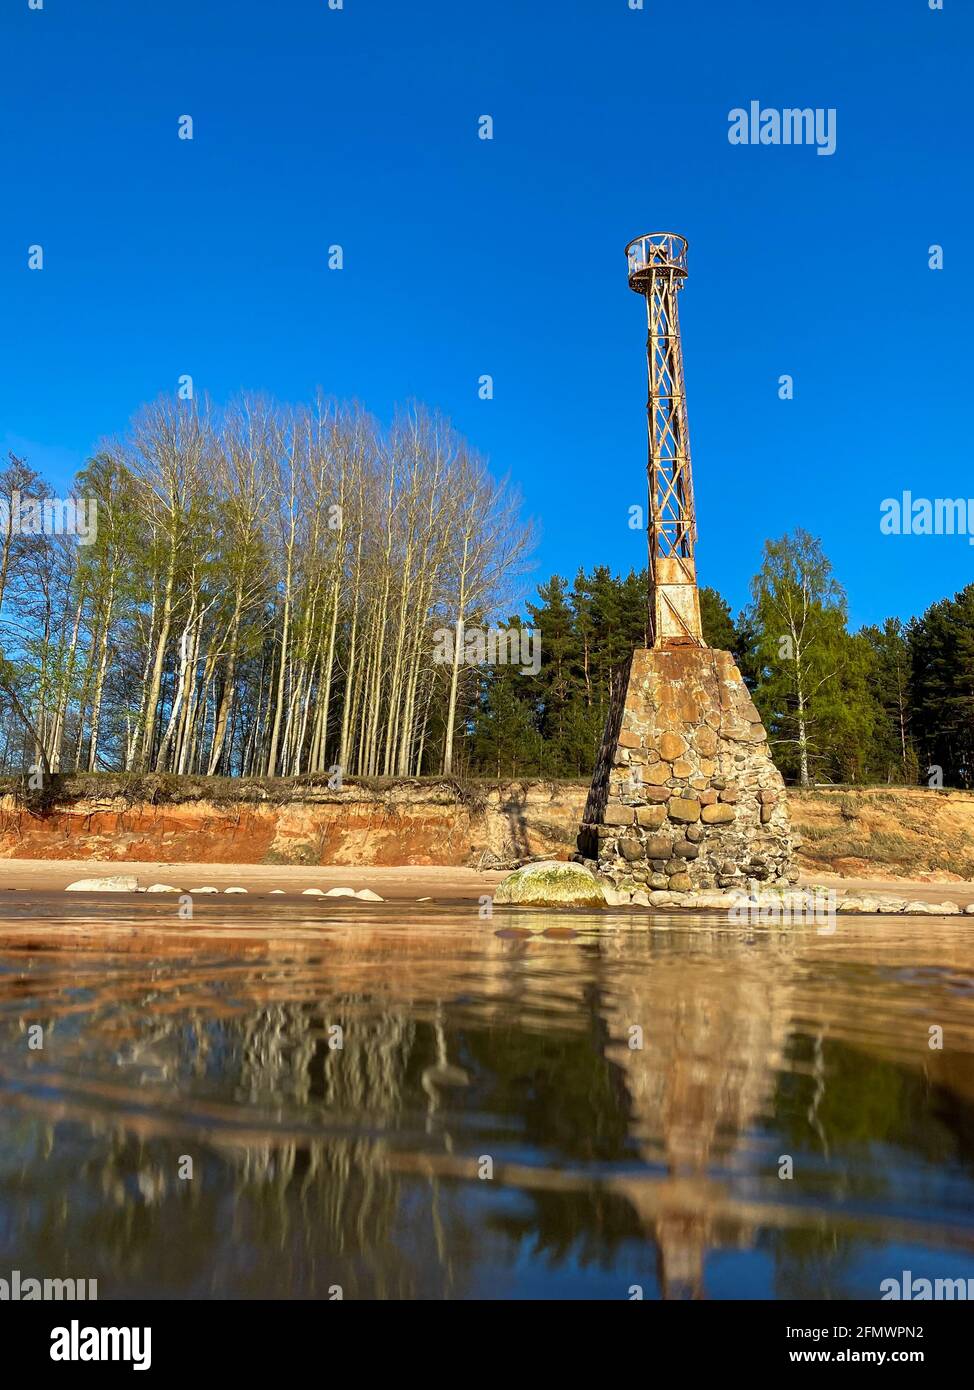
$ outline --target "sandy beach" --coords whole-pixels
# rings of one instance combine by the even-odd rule
[[[502,872],[480,871],[460,867],[420,866],[383,867],[243,865],[200,863],[132,862],[80,860],[0,859],[0,892],[53,893],[80,879],[133,874],[142,888],[161,882],[185,892],[203,886],[213,886],[222,893],[228,887],[242,887],[254,895],[267,895],[278,889],[287,894],[300,894],[307,888],[326,890],[333,887],[368,888],[387,900],[416,900],[425,896],[447,899],[477,898],[490,891],[505,876]]]
[[[493,891],[506,873],[451,866],[283,866],[277,865],[107,861],[0,859],[0,892],[47,894],[60,892],[79,879],[125,874],[137,877],[141,888],[163,882],[183,892],[208,885],[222,892],[230,887],[244,887],[251,896],[269,895],[277,889],[288,895],[299,895],[309,888],[329,889],[335,887],[368,888],[386,900],[415,901],[426,897],[439,900],[476,899]],[[832,874],[803,874],[801,884],[833,886],[838,894],[892,895],[925,902],[953,902],[963,906],[974,901],[974,883],[894,879],[845,878]]]

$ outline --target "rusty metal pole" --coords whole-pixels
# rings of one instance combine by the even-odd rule
[[[626,248],[630,288],[645,297],[647,309],[648,445],[649,520],[648,525],[650,631],[652,646],[704,645],[694,559],[696,528],[682,353],[677,298],[687,275],[687,241],[672,233],[655,233],[635,238]]]

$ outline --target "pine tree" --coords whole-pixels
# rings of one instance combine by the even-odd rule
[[[704,586],[699,591],[703,637],[706,645],[711,648],[736,654],[738,636],[729,605],[715,589]]]
[[[907,629],[899,619],[887,618],[882,627],[870,626],[862,628],[860,635],[870,648],[871,660],[868,681],[872,700],[883,710],[883,718],[878,724],[876,736],[868,753],[869,775],[883,781],[911,785],[917,782],[918,762],[911,731],[911,658]]]
[[[577,696],[581,671],[580,646],[574,625],[574,615],[569,602],[566,582],[561,576],[555,575],[547,583],[539,586],[538,595],[540,603],[527,605],[528,623],[541,637],[541,668],[538,678],[540,698],[540,718],[539,731],[552,752],[553,772],[565,764],[564,745],[569,722],[568,711],[572,700]]]
[[[519,668],[507,665],[491,668],[481,681],[477,706],[471,720],[471,765],[479,772],[500,777],[522,777],[540,772],[544,761],[541,738],[536,726],[536,711],[530,697],[529,687],[535,682],[533,677],[523,675]]]
[[[915,736],[921,756],[920,778],[966,788],[974,785],[974,583],[953,596],[932,605],[909,630]]]

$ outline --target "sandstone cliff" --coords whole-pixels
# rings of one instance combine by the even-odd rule
[[[588,784],[535,781],[466,782],[450,779],[375,779],[347,782],[341,790],[330,790],[322,779],[237,779],[114,776],[106,774],[59,778],[45,797],[26,801],[9,778],[0,797],[0,857],[230,863],[504,866],[535,855],[565,858],[573,851]]]
[[[0,779],[0,858],[93,859],[134,862],[458,866],[493,868],[534,856],[567,859],[574,850],[589,787],[588,782],[496,781],[433,779],[352,781],[340,791],[330,791],[320,778],[235,780],[99,774],[61,777],[44,796],[26,801],[15,779]],[[847,876],[906,877],[974,881],[974,794],[957,791],[886,787],[787,792],[792,824],[801,841],[799,864],[808,872],[834,871]]]

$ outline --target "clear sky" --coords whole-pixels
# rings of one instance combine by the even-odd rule
[[[698,575],[740,606],[764,540],[800,524],[820,535],[850,598],[853,623],[910,615],[974,578],[974,550],[965,537],[881,536],[879,503],[888,496],[971,497],[972,139],[974,16],[968,0],[814,0],[644,0],[470,0],[281,0],[42,0],[2,0],[0,311],[5,352],[0,388],[0,439],[63,484],[101,436],[122,430],[135,408],[189,374],[218,401],[244,386],[298,401],[316,390],[360,400],[383,418],[409,397],[440,408],[519,487],[542,532],[533,579],[603,562],[621,571],[644,562],[645,535],[629,530],[627,507],[645,499],[645,314],[626,284],[623,245],[638,232],[674,229],[690,238],[690,277],[681,302],[700,535]],[[728,112],[750,106],[836,108],[836,148],[730,145]],[[44,246],[44,270],[27,269],[28,246]],[[944,270],[928,268],[929,245],[944,246]],[[344,269],[328,270],[329,245],[344,247]],[[193,141],[176,138],[180,115],[194,118]],[[793,375],[794,400],[779,400],[778,378]],[[494,377],[494,400],[478,399],[478,378]],[[493,117],[494,140],[478,139],[478,119]]]

